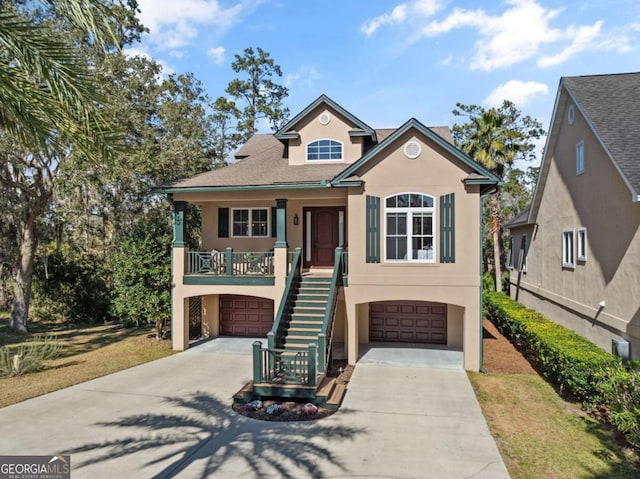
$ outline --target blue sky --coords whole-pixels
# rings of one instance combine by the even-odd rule
[[[640,11],[635,0],[585,0],[578,2],[563,0],[454,1],[440,0],[409,0],[404,2],[389,0],[139,0],[140,18],[151,31],[130,52],[149,55],[161,63],[166,73],[193,72],[213,99],[223,94],[227,83],[238,75],[230,68],[235,54],[250,46],[264,48],[283,69],[282,81],[291,91],[286,103],[293,115],[324,93],[374,128],[397,127],[413,116],[429,126],[448,125],[463,121],[450,113],[457,102],[490,106],[499,105],[505,97],[512,100],[522,112],[540,120],[547,129],[560,76],[567,76],[640,71]]]

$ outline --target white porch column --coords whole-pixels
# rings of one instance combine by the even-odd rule
[[[347,351],[348,364],[355,365],[357,361],[359,352],[358,318],[358,309],[356,304],[346,300],[346,312],[347,332],[347,336],[345,344]]]

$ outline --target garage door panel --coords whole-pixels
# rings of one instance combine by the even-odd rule
[[[265,336],[270,330],[273,324],[274,314],[273,301],[261,298],[253,297],[229,295],[222,295],[220,298],[220,335],[243,336]]]
[[[369,308],[370,332],[370,340],[375,341],[418,342],[423,343],[446,344],[446,305],[434,303],[415,301],[396,301],[394,302],[383,302],[371,303]]]

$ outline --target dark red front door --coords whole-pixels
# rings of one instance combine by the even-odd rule
[[[308,266],[333,266],[335,249],[339,244],[339,217],[341,208],[309,208],[305,210],[311,212],[311,237],[309,242],[311,249],[311,261],[306,264]]]

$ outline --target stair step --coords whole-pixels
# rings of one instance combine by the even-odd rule
[[[332,279],[331,276],[303,276],[301,282],[302,284],[309,283],[323,283],[330,284]]]
[[[290,322],[305,321],[310,321],[322,323],[324,319],[324,312],[318,314],[300,313],[291,314],[290,318]]]
[[[308,343],[312,342],[316,342],[317,336],[301,334],[288,334],[285,338],[285,344],[299,343],[303,343],[308,345]]]
[[[313,285],[315,286],[303,287],[301,286],[298,292],[298,295],[307,295],[311,294],[318,295],[328,296],[329,292],[329,288],[323,288]]]
[[[304,340],[298,339],[294,341],[288,340],[285,339],[283,349],[300,349],[304,350],[308,349],[309,342],[310,343],[315,341]]]
[[[333,407],[337,408],[340,406],[343,400],[346,393],[347,388],[345,384],[336,384],[327,401],[327,405],[331,410]]]
[[[326,294],[300,293],[299,292],[296,296],[296,301],[314,301],[326,303],[328,299],[328,291]]]
[[[320,315],[324,316],[325,311],[326,307],[294,307],[292,313],[292,315],[308,314],[315,315]]]
[[[297,297],[294,302],[294,307],[306,307],[325,308],[327,303],[326,299],[315,299],[317,298],[309,299],[301,299]]]
[[[329,378],[325,377],[319,385],[316,392],[316,397],[324,397],[328,398],[334,389],[336,382],[335,378]]]
[[[317,330],[319,331],[321,329],[322,321],[295,320],[291,320],[288,326],[288,330],[299,330],[304,329]]]
[[[305,328],[289,327],[286,337],[302,336],[311,337],[316,337],[321,331],[321,327],[309,328]]]

